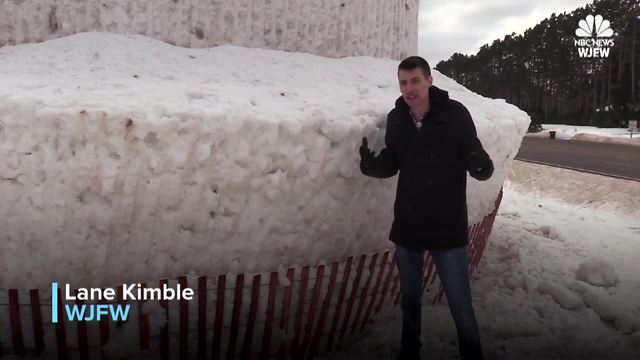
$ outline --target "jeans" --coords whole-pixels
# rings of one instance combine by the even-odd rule
[[[446,294],[451,314],[456,326],[461,360],[483,359],[480,341],[479,331],[472,303],[468,269],[468,257],[467,246],[443,250],[431,250],[430,253],[434,261],[439,278]],[[421,329],[421,296],[422,292],[424,252],[413,251],[403,246],[396,244],[396,261],[400,277],[401,291],[402,325],[401,344],[403,353],[419,352],[421,345],[420,339]]]

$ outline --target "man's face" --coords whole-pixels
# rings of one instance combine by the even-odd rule
[[[423,104],[428,101],[428,88],[432,86],[433,80],[431,76],[426,77],[422,70],[419,67],[411,70],[406,70],[400,69],[398,73],[398,77],[400,90],[405,101],[410,107],[414,107],[418,105]]]

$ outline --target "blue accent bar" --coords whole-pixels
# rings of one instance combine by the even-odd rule
[[[58,283],[54,282],[53,282],[51,286],[52,292],[52,323],[58,323]]]

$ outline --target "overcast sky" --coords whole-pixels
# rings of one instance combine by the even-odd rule
[[[521,34],[528,28],[534,26],[554,12],[558,14],[565,11],[569,12],[592,2],[584,0],[451,0],[444,1],[429,0],[420,0],[419,29],[419,54],[427,59],[432,67],[436,66],[439,61],[448,59],[453,53],[475,54],[483,44],[490,43],[512,33]]]

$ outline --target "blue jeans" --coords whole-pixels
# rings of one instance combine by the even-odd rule
[[[446,294],[451,314],[456,325],[460,355],[462,360],[483,359],[480,341],[479,331],[472,303],[468,269],[468,257],[467,246],[457,248],[442,250],[432,250],[430,253],[434,261],[439,278]],[[401,291],[402,325],[401,344],[403,352],[419,352],[421,345],[420,339],[421,329],[421,296],[422,292],[424,252],[413,251],[403,246],[396,244],[396,261],[400,277]]]

